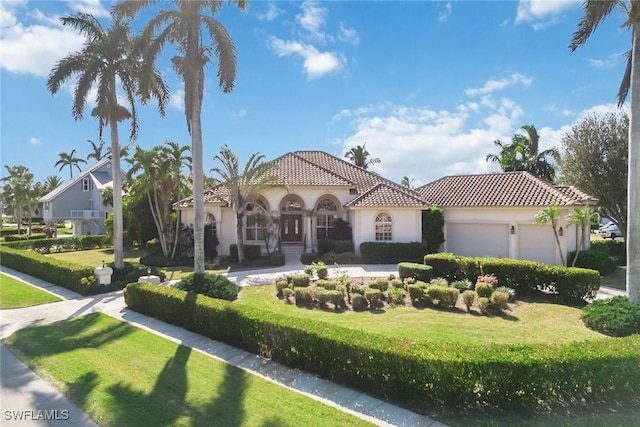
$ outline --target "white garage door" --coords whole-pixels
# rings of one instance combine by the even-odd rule
[[[457,223],[447,223],[446,228],[445,245],[446,251],[463,256],[485,256],[508,257],[509,251],[509,229],[507,224]]]
[[[536,261],[548,264],[556,264],[555,256],[557,248],[553,231],[550,225],[543,226],[537,225],[522,224],[517,227],[518,247],[518,256],[520,259]]]

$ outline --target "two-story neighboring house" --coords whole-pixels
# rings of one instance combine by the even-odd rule
[[[112,206],[103,204],[102,194],[105,189],[112,187],[111,158],[105,158],[80,172],[75,176],[41,198],[39,202],[43,204],[43,218],[45,222],[55,224],[59,221],[71,221],[74,235],[105,234],[105,229],[104,221],[108,213],[112,212]],[[123,180],[126,174],[121,170]]]

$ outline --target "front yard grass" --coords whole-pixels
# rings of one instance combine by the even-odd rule
[[[41,376],[49,380],[82,408],[101,426],[172,426],[177,425],[264,426],[334,425],[347,426],[364,426],[370,424],[353,416],[180,345],[103,314],[92,314],[48,325],[31,327],[19,331],[7,339],[7,343]]]
[[[60,301],[60,298],[42,290],[29,285],[4,274],[0,273],[0,309],[6,309],[26,307]]]
[[[561,343],[602,338],[602,335],[585,327],[580,320],[581,308],[543,302],[532,302],[517,304],[514,309],[501,316],[485,316],[473,311],[469,313],[459,309],[448,309],[432,307],[403,306],[357,312],[352,310],[336,311],[332,309],[308,308],[299,307],[294,304],[287,304],[275,297],[275,286],[271,285],[243,287],[235,303],[265,308],[274,312],[294,316],[312,321],[319,320],[349,328],[395,337],[432,341],[444,341],[456,343],[483,343],[487,342],[508,344],[515,343]]]

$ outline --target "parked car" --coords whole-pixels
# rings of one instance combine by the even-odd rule
[[[616,237],[620,237],[623,235],[618,227],[615,223],[611,222],[607,224],[600,227],[599,232],[600,236],[604,239],[608,238],[615,239]]]

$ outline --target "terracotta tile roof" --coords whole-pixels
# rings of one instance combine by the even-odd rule
[[[374,207],[378,206],[419,207],[426,207],[427,203],[415,191],[407,189],[399,185],[385,182],[380,182],[363,194],[346,204],[346,206],[353,207]]]
[[[320,151],[296,151],[281,156],[272,161],[276,166],[274,172],[288,187],[305,186],[338,187],[356,190],[355,199],[346,205],[348,206],[429,206],[417,192],[401,186],[378,175],[327,153]],[[226,206],[230,205],[229,194],[222,184],[205,191],[205,203],[221,203]],[[184,207],[193,206],[193,197],[189,197],[180,201],[177,205]]]
[[[574,187],[558,186],[539,178],[527,172],[515,172],[469,175],[461,175],[444,177],[423,186],[417,189],[424,199],[434,205],[441,207],[487,207],[500,206],[505,207],[548,206],[555,202],[562,206],[578,206],[597,200],[582,192]]]

